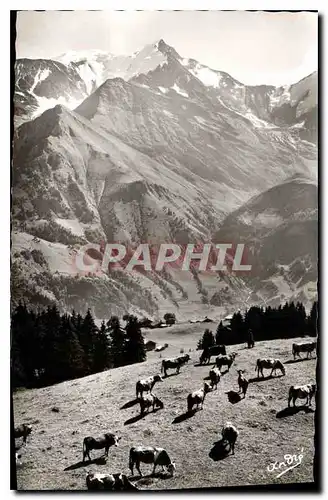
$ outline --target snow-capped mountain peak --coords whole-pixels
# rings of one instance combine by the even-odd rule
[[[94,60],[100,57],[109,57],[107,56],[113,57],[113,55],[108,52],[102,50],[96,49],[89,49],[91,50],[77,51],[69,51],[53,59],[60,61],[64,64],[69,64],[73,62],[79,62],[85,59],[89,61]]]

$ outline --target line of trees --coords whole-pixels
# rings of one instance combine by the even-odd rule
[[[218,326],[215,334],[207,328],[198,343],[198,349],[202,349],[217,344],[231,345],[246,342],[251,329],[255,341],[268,340],[299,337],[304,335],[313,337],[317,335],[318,304],[315,301],[308,316],[302,303],[286,302],[285,305],[276,308],[268,306],[266,308],[254,306],[247,310],[244,315],[240,312],[234,313],[229,326],[224,326],[221,320]]]
[[[85,316],[73,312],[69,314],[60,314],[56,306],[49,307],[45,310],[37,313],[29,310],[24,304],[20,303],[13,312],[11,322],[11,371],[13,387],[36,387],[49,385],[103,371],[110,368],[140,362],[146,360],[146,351],[142,334],[137,318],[132,315],[123,316],[126,324],[123,329],[119,318],[114,316],[98,328],[89,309]]]

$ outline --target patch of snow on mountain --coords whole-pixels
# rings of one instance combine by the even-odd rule
[[[170,112],[166,110],[163,110],[163,113],[167,116],[171,118],[174,118],[174,115]]]
[[[46,69],[42,70],[38,70],[37,75],[36,73],[35,78],[32,86],[30,90],[31,93],[34,94],[34,90],[37,85],[48,77],[50,73],[49,69]]]
[[[255,115],[249,111],[242,116],[244,116],[249,120],[250,120],[253,125],[257,128],[268,128],[273,129],[271,128],[276,128],[276,126],[268,123],[268,122],[259,118]]]
[[[206,120],[201,117],[196,115],[195,117],[194,115],[195,120],[199,123],[202,124],[206,124]]]
[[[278,105],[279,106],[286,102],[289,102],[291,98],[290,88],[289,84],[285,86],[276,88],[276,89],[272,91],[269,97],[270,97],[270,105],[271,109],[272,109]]]
[[[91,68],[89,64],[85,63],[86,64],[80,65],[77,69],[77,70],[80,76],[85,83],[87,89],[87,93],[90,94],[94,90],[94,86],[96,83],[96,86],[100,85],[102,82],[99,76],[99,72],[98,75]]]
[[[158,87],[161,92],[165,94],[168,92],[168,89],[167,89],[163,87],[160,86]]]
[[[82,227],[79,222],[75,219],[65,219],[57,218],[56,217],[55,222],[60,225],[74,234],[78,236],[84,236],[84,232]]]
[[[97,56],[101,55],[102,56],[112,56],[111,54],[105,51],[94,49],[90,49],[92,50],[78,51],[69,51],[65,53],[54,59],[67,65],[71,63],[72,62],[78,62],[84,59],[88,59],[88,60],[92,59],[94,60]]]
[[[76,274],[73,257],[66,245],[59,243],[49,242],[38,237],[38,242],[34,241],[33,236],[26,233],[13,233],[13,248],[17,251],[27,249],[31,251],[34,249],[41,251],[45,258],[49,266],[51,272],[58,272],[64,274]]]
[[[222,77],[221,75],[214,71],[209,68],[202,66],[198,63],[195,68],[196,69],[190,70],[190,71],[193,75],[201,81],[205,86],[209,86],[217,88],[219,87],[220,81]]]
[[[182,90],[176,85],[178,84],[174,84],[173,87],[170,88],[184,97],[189,97],[189,95]]]
[[[39,116],[44,112],[49,109],[54,108],[57,104],[62,105],[66,107],[71,110],[73,110],[77,107],[83,102],[84,98],[80,99],[72,99],[68,100],[63,97],[57,98],[59,99],[42,97],[34,95],[38,103],[38,107],[32,116],[32,120],[33,119]]]
[[[302,122],[294,124],[295,125],[290,126],[290,128],[303,128],[305,126],[305,122],[303,120]]]
[[[268,209],[260,213],[244,212],[237,217],[238,221],[249,226],[256,227],[276,228],[284,222],[283,218],[278,215],[273,209]]]
[[[254,222],[259,225],[264,226],[268,228],[273,228],[278,226],[284,222],[283,218],[279,216],[273,211],[269,209],[268,209],[257,215]]]
[[[184,58],[179,62],[184,66],[188,66],[189,64],[189,59],[185,58]]]

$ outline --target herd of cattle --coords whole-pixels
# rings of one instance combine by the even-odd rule
[[[228,372],[235,360],[237,353],[233,352],[227,356],[225,345],[215,345],[203,351],[200,357],[200,364],[209,364],[212,356],[217,355],[215,365],[209,372],[208,378],[210,383],[204,382],[203,387],[188,394],[187,399],[187,414],[203,407],[205,398],[207,393],[216,389],[222,374]],[[161,466],[162,470],[173,476],[176,468],[175,463],[171,461],[168,452],[163,448],[147,446],[138,446],[130,448],[129,459],[129,468],[133,477],[134,466],[141,477],[140,463],[153,464],[152,474],[155,474],[157,466]],[[121,473],[113,474],[94,473],[88,472],[86,476],[86,485],[88,490],[139,490],[126,475]],[[147,410],[159,408],[164,408],[164,404],[152,392],[156,383],[163,382],[162,375],[157,374],[144,379],[138,380],[136,384],[136,397],[140,407],[140,416],[144,415]],[[111,433],[107,433],[97,438],[88,436],[83,439],[83,463],[87,457],[91,461],[90,451],[104,449],[107,457],[109,452],[109,447],[118,446],[121,437]],[[297,399],[306,399],[305,405],[311,405],[312,399],[316,391],[316,384],[307,384],[300,386],[291,386],[288,395],[288,408],[292,400],[294,406]],[[226,446],[226,452],[234,454],[235,444],[239,435],[238,429],[230,422],[226,422],[221,431],[222,444]],[[256,360],[255,373],[264,378],[264,369],[271,369],[270,378],[279,369],[284,376],[286,371],[282,362],[278,359],[271,359],[265,358]],[[188,363],[191,357],[188,354],[174,358],[162,360],[161,372],[166,378],[168,369],[175,369],[177,375],[181,368]],[[314,341],[303,343],[292,343],[292,352],[295,360],[303,352],[307,353],[307,359],[315,351],[318,344]],[[238,369],[238,393],[227,391],[229,402],[233,402],[232,393],[239,398],[241,393],[245,399],[249,382],[244,375],[244,370]],[[23,437],[23,446],[27,441],[27,437],[32,433],[32,425],[22,424],[14,429],[14,435],[15,439]],[[16,464],[21,456],[17,451],[20,447],[16,447]],[[223,366],[227,367],[225,372],[220,372]]]

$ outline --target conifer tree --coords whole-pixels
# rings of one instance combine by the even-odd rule
[[[82,320],[80,327],[77,331],[80,344],[84,352],[84,364],[86,371],[86,373],[90,374],[95,372],[94,360],[95,358],[95,347],[96,341],[97,327],[95,323],[90,309],[89,308],[85,316]]]
[[[199,349],[206,349],[214,345],[215,343],[215,339],[213,333],[208,329],[206,329],[202,337],[199,341],[197,347]]]
[[[118,316],[112,316],[107,323],[109,333],[110,351],[110,356],[111,364],[115,367],[122,366],[127,364],[126,341],[126,335],[124,331],[121,326]]]
[[[103,371],[109,368],[111,363],[110,358],[110,346],[108,334],[106,326],[104,320],[99,328],[96,334],[96,340],[94,354],[94,370],[97,372]]]
[[[306,322],[307,330],[308,334],[312,336],[316,336],[317,334],[319,318],[318,313],[318,303],[319,302],[315,301],[312,306],[309,316],[307,318]]]
[[[126,328],[126,359],[128,364],[131,364],[146,361],[146,351],[144,341],[138,321],[137,316],[130,316],[127,323]]]
[[[219,345],[228,343],[227,338],[227,330],[225,326],[224,328],[222,321],[220,321],[216,333],[215,344]]]

